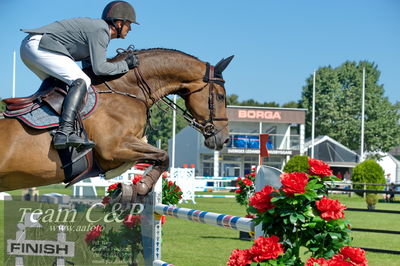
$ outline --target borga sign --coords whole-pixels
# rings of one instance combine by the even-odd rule
[[[261,110],[253,110],[251,109],[247,110],[241,109],[243,110],[238,110],[238,118],[257,119],[264,119],[279,120],[283,119],[281,118],[281,114],[279,111]]]

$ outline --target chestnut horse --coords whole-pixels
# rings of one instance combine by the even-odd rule
[[[145,162],[154,165],[137,187],[137,194],[142,195],[147,194],[159,177],[169,166],[168,153],[142,141],[148,119],[149,108],[159,100],[170,94],[178,94],[185,100],[185,104],[191,118],[190,123],[203,133],[206,146],[211,149],[220,150],[228,140],[229,136],[226,109],[226,94],[221,73],[228,65],[232,58],[223,59],[214,67],[192,56],[176,50],[166,49],[135,50],[140,63],[138,67],[122,75],[107,77],[97,77],[91,74],[92,82],[98,91],[99,99],[95,112],[82,122],[90,139],[97,143],[92,153],[98,165],[104,172],[116,168],[127,163],[131,164]],[[0,191],[4,191],[60,183],[65,179],[58,153],[51,144],[52,138],[48,131],[29,128],[16,119],[5,118],[0,120]],[[122,60],[128,51],[128,49],[119,55],[117,60]]]

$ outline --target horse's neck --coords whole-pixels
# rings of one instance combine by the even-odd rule
[[[162,52],[155,55],[150,54],[143,58],[143,77],[147,82],[151,89],[151,98],[157,101],[163,97],[172,94],[176,94],[182,87],[183,82],[187,84],[191,82],[202,78],[201,73],[197,73],[198,66],[204,63],[193,57],[177,52],[173,52],[165,51],[164,55]]]

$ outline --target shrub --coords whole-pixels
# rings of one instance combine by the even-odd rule
[[[292,157],[285,166],[283,170],[283,172],[287,173],[298,172],[302,172],[307,173],[310,166],[308,162],[308,156],[304,155],[297,155],[293,157]]]
[[[367,194],[366,199],[366,203],[369,205],[376,205],[378,201],[378,198],[377,194]]]
[[[355,167],[352,173],[351,180],[355,183],[364,183],[381,184],[385,184],[386,182],[384,175],[384,171],[380,165],[376,162],[372,160],[366,160]],[[379,186],[367,185],[365,189],[372,190],[383,190],[384,186]],[[364,185],[354,185],[354,189],[364,189]],[[358,193],[356,194],[362,195],[362,193]]]

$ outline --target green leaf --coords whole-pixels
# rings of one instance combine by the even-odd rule
[[[297,215],[295,214],[290,215],[290,219],[289,217],[291,223],[294,224],[296,224],[297,220]]]

